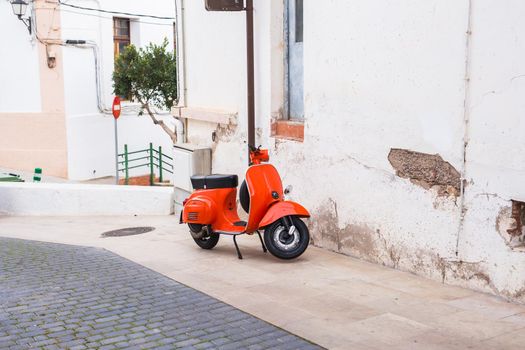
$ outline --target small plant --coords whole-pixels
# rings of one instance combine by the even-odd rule
[[[160,46],[152,43],[145,47],[137,49],[134,45],[130,45],[117,57],[112,78],[113,82],[114,93],[120,96],[124,96],[141,104],[141,110],[139,114],[141,115],[146,111],[154,123],[162,127],[165,132],[169,135],[174,143],[176,140],[176,134],[163,121],[156,118],[151,108],[153,106],[163,110],[170,110],[176,101],[177,95],[176,66],[176,58],[175,54],[167,50],[168,41],[166,38]]]

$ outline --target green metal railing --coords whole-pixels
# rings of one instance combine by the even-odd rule
[[[119,154],[119,159],[123,158],[123,160],[119,160],[118,164],[119,166],[119,172],[124,172],[125,178],[124,184],[129,185],[129,170],[142,167],[145,167],[149,168],[149,180],[152,187],[155,183],[155,169],[158,169],[159,182],[163,182],[164,171],[173,174],[173,158],[161,152],[163,148],[159,146],[158,149],[153,148],[153,144],[151,142],[148,149],[129,152],[127,144],[124,145],[124,153]]]

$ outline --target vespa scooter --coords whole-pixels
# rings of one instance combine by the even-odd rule
[[[232,235],[239,260],[243,258],[236,240],[237,235],[258,233],[264,253],[268,249],[272,255],[282,259],[292,259],[301,255],[306,249],[309,243],[310,237],[308,228],[301,219],[310,216],[309,212],[300,204],[284,199],[281,179],[275,167],[269,164],[260,164],[269,161],[269,151],[250,146],[250,164],[239,192],[239,200],[243,208],[249,215],[247,222],[241,221],[238,215],[236,198],[237,194],[238,179],[237,175],[222,175],[192,176],[191,180],[194,191],[184,202],[180,223],[187,223],[192,237],[198,246],[204,249],[211,249],[215,247],[219,240],[220,235]],[[259,231],[264,229],[264,243]]]

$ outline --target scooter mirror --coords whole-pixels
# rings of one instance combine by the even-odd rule
[[[292,192],[293,188],[292,185],[288,185],[284,190],[284,194],[287,195]]]

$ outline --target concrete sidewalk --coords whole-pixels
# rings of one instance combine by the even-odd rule
[[[409,274],[371,264],[316,248],[310,247],[302,257],[294,261],[282,261],[262,252],[257,237],[240,237],[239,243],[245,259],[238,261],[231,238],[224,236],[213,251],[203,251],[192,241],[185,227],[173,216],[160,217],[96,217],[68,218],[32,217],[0,217],[0,236],[11,237],[88,246],[102,247],[143,265],[313,342],[331,349],[463,349],[523,349],[525,345],[525,306],[510,304],[498,298],[455,287],[447,286]],[[100,238],[104,231],[134,226],[155,226],[155,231],[139,235],[114,238]]]

